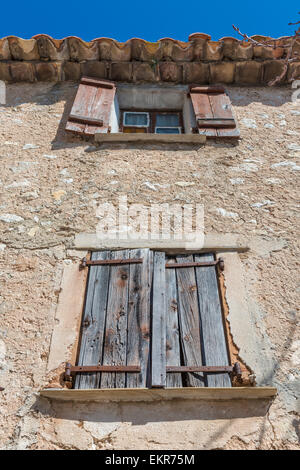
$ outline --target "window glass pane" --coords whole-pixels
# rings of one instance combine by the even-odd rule
[[[156,127],[155,132],[158,134],[180,134],[180,130],[181,129],[173,127],[175,128],[160,127]]]
[[[161,127],[175,127],[180,126],[179,119],[179,115],[177,114],[157,114],[156,119],[156,126]]]
[[[126,112],[125,114],[124,112],[124,125],[129,126],[146,126],[146,128],[149,124],[149,114],[147,113],[130,112]]]

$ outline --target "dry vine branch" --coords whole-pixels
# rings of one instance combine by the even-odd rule
[[[274,79],[269,82],[268,85],[272,86],[278,83],[285,78],[288,70],[288,65],[293,62],[299,60],[299,56],[298,52],[294,48],[294,46],[300,44],[300,28],[294,32],[294,35],[287,36],[281,39],[269,39],[265,41],[258,41],[252,38],[246,34],[241,32],[239,28],[232,24],[234,30],[242,37],[244,41],[247,41],[251,43],[256,46],[268,47],[274,49],[282,49],[286,51],[286,55],[283,64],[283,70],[281,74]],[[295,25],[300,24],[300,21],[294,23],[290,23],[287,25]],[[296,78],[294,73],[289,81],[292,81]],[[282,43],[284,39],[285,44]]]

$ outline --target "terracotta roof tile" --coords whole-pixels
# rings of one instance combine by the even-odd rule
[[[60,39],[55,39],[45,34],[38,34],[30,39],[24,39],[14,36],[10,36],[0,39],[0,78],[5,80],[9,77],[14,80],[29,78],[33,80],[48,79],[56,80],[73,79],[78,80],[84,70],[95,76],[103,78],[124,77],[115,79],[130,81],[140,80],[149,81],[165,80],[174,82],[181,80],[188,83],[199,80],[205,83],[213,77],[226,78],[225,82],[236,82],[247,79],[247,68],[249,63],[249,72],[254,74],[256,78],[249,76],[249,83],[264,80],[263,77],[272,75],[272,70],[276,70],[281,67],[280,62],[285,56],[287,49],[279,46],[289,44],[290,37],[282,37],[274,39],[277,49],[258,45],[232,37],[224,37],[216,41],[211,41],[211,36],[205,33],[198,32],[190,35],[187,42],[180,41],[172,38],[163,38],[154,43],[138,38],[132,38],[123,43],[111,38],[99,37],[89,41],[85,41],[78,37],[71,36]],[[259,41],[270,40],[267,36],[256,35],[251,37]],[[272,68],[268,64],[271,60],[279,63]],[[44,67],[39,64],[51,62],[53,66]],[[136,62],[145,62],[144,67],[137,67]],[[298,73],[299,68],[296,63],[292,68]]]

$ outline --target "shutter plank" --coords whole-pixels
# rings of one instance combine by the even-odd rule
[[[214,116],[220,118],[230,119],[234,119],[231,106],[231,102],[228,96],[224,93],[222,94],[210,94],[209,97]],[[240,134],[239,130],[236,126],[233,128],[217,128],[217,135],[220,137],[228,137],[237,138]]]
[[[210,119],[214,117],[211,105],[208,94],[194,93],[193,94],[192,90],[190,94],[196,118],[196,122],[198,118],[206,119]],[[218,136],[217,135],[216,129],[202,129],[198,128],[199,134],[214,137]]]
[[[109,275],[109,266],[102,266],[90,267],[84,312],[82,323],[82,329],[80,351],[77,365],[97,365],[101,364],[103,347],[104,331],[106,312]],[[74,388],[79,389],[83,389],[98,388],[100,379],[100,373],[77,373],[76,375]],[[104,251],[102,252],[96,252],[92,253],[91,260],[103,260],[110,259],[110,251]]]
[[[91,113],[92,117],[103,121],[103,126],[100,127],[98,126],[87,125],[85,131],[86,135],[94,135],[96,131],[102,133],[106,133],[108,132],[111,110],[111,109],[115,94],[115,87],[111,88],[104,88],[98,87],[96,93],[94,101],[92,106]]]
[[[197,293],[197,289],[195,273],[195,268],[176,268],[177,283],[179,306],[179,314],[180,334],[184,363],[187,366],[203,365],[201,347],[201,327]],[[187,373],[188,386],[200,387],[205,386],[204,377],[203,373]],[[189,256],[176,256],[177,263],[193,262],[193,255]]]
[[[149,371],[149,357],[150,335],[150,296],[152,277],[152,252],[148,249],[138,249],[136,250],[130,250],[130,258],[143,258],[143,264],[130,264],[128,305],[128,326],[127,349],[127,365],[140,365],[141,369],[141,373],[128,373],[126,384],[127,388],[142,388],[147,386]]]
[[[229,365],[226,340],[223,323],[223,319],[219,294],[216,267],[200,267],[196,268],[197,285],[203,336],[203,344],[205,365],[210,366],[216,366]],[[231,387],[231,381],[228,373],[219,373],[217,374],[205,374],[208,387]],[[195,261],[199,262],[214,261],[214,254],[204,254],[202,255],[195,255]]]
[[[125,264],[120,266],[110,266],[110,276],[106,319],[104,348],[102,365],[126,365],[127,329],[128,297],[129,271],[129,265]],[[126,385],[126,373],[102,373],[101,382],[101,388],[124,388]],[[111,259],[129,258],[129,250],[118,251],[112,252]]]
[[[180,355],[179,327],[178,320],[178,302],[177,291],[176,274],[175,269],[166,269],[166,366],[181,366]],[[182,375],[179,373],[167,373],[166,378],[166,383],[167,387],[182,387]],[[168,263],[175,262],[175,258],[168,258]]]
[[[151,386],[154,388],[163,388],[166,384],[166,337],[165,314],[165,253],[161,252],[154,252],[153,269],[153,290],[152,313],[152,351],[151,362],[152,360],[151,369]]]

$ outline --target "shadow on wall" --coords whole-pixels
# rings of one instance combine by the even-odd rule
[[[81,137],[73,136],[65,132],[65,127],[78,87],[78,82],[59,82],[54,84],[51,82],[39,82],[35,84],[13,84],[7,86],[7,106],[15,106],[27,103],[31,103],[41,106],[49,106],[61,101],[65,102],[63,114],[60,122],[58,126],[56,135],[52,142],[52,150],[63,148],[70,148],[85,145],[89,143],[93,146],[93,138],[86,139]],[[293,89],[289,86],[272,88],[267,86],[263,87],[248,87],[228,86],[226,88],[232,103],[233,107],[246,106],[255,102],[270,106],[278,107],[287,102],[291,101]],[[125,144],[113,148],[144,148],[144,145],[140,146],[137,144],[123,145]],[[147,146],[148,150],[165,148],[173,150],[168,143],[166,148],[163,145]],[[90,151],[106,148],[112,148],[112,144],[106,145],[102,144],[101,147],[93,148],[92,146]],[[218,145],[226,147],[237,145],[236,143],[220,142]],[[191,149],[191,146],[184,146],[180,149]],[[22,93],[16,93],[17,86]],[[174,150],[179,149],[174,143]]]
[[[216,420],[229,420],[243,418],[261,417],[265,416],[270,405],[270,400],[239,400],[227,401],[179,400],[152,402],[120,402],[116,403],[86,402],[78,402],[48,401],[48,399],[42,397],[38,397],[36,403],[32,406],[32,411],[38,412],[49,417],[67,420],[87,421],[98,422],[126,422],[136,425],[143,425],[150,422],[166,422]]]

